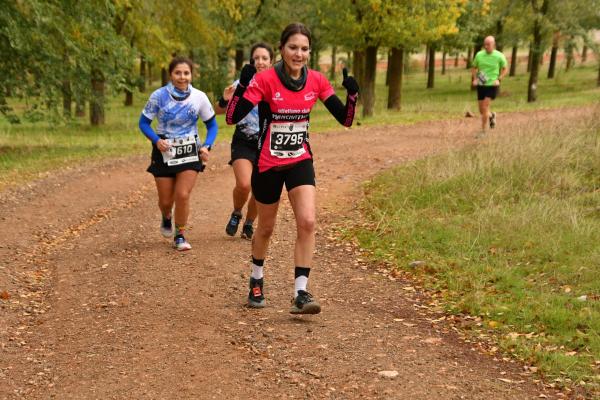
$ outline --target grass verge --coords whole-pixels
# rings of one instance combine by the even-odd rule
[[[354,232],[363,248],[376,259],[391,262],[394,267],[407,270],[428,288],[441,293],[448,312],[481,316],[486,329],[492,330],[503,350],[535,365],[549,379],[569,386],[575,384],[596,391],[600,384],[600,125],[597,112],[574,126],[560,125],[535,133],[536,127],[469,148],[430,158],[391,170],[378,176],[366,185],[362,208],[369,225]],[[411,268],[408,264],[415,260],[425,260],[426,266]]]

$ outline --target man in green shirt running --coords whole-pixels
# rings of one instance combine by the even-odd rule
[[[481,138],[485,136],[487,127],[489,121],[489,127],[493,129],[496,124],[496,113],[490,111],[490,104],[492,100],[496,98],[501,81],[507,73],[507,61],[503,53],[495,49],[495,40],[493,36],[489,36],[484,39],[484,49],[480,50],[476,55],[473,62],[472,75],[472,84],[477,87],[477,95],[482,124],[481,131],[476,138]]]

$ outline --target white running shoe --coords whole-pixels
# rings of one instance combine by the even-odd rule
[[[179,235],[175,237],[174,242],[174,247],[175,247],[177,251],[186,251],[191,249],[192,247],[183,236],[184,235]]]

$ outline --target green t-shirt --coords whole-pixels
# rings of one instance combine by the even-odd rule
[[[474,59],[473,66],[478,69],[478,77],[480,85],[489,86],[493,86],[494,83],[498,78],[500,74],[500,70],[506,66],[507,62],[506,58],[502,52],[494,49],[492,53],[488,53],[484,48],[477,53]]]

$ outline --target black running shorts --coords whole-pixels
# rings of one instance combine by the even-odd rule
[[[244,159],[249,160],[253,164],[255,163],[257,158],[258,152],[258,141],[250,141],[239,137],[238,135],[234,135],[232,139],[231,146],[231,159],[229,163],[231,166],[235,160],[240,159]]]
[[[254,166],[251,182],[253,195],[258,202],[265,204],[271,204],[279,202],[284,183],[288,192],[294,188],[303,185],[309,185],[316,186],[315,179],[315,174],[312,159],[307,159],[288,166],[270,169],[261,173],[258,172],[258,167]]]
[[[189,170],[193,170],[198,172],[202,172],[204,168],[201,160],[194,162],[172,166],[167,165],[163,160],[162,154],[153,143],[150,166],[147,168],[147,172],[151,173],[155,177],[161,177],[176,178],[177,173]]]
[[[479,101],[486,99],[484,98],[489,98],[493,100],[496,98],[498,91],[499,86],[477,86],[477,97]]]

